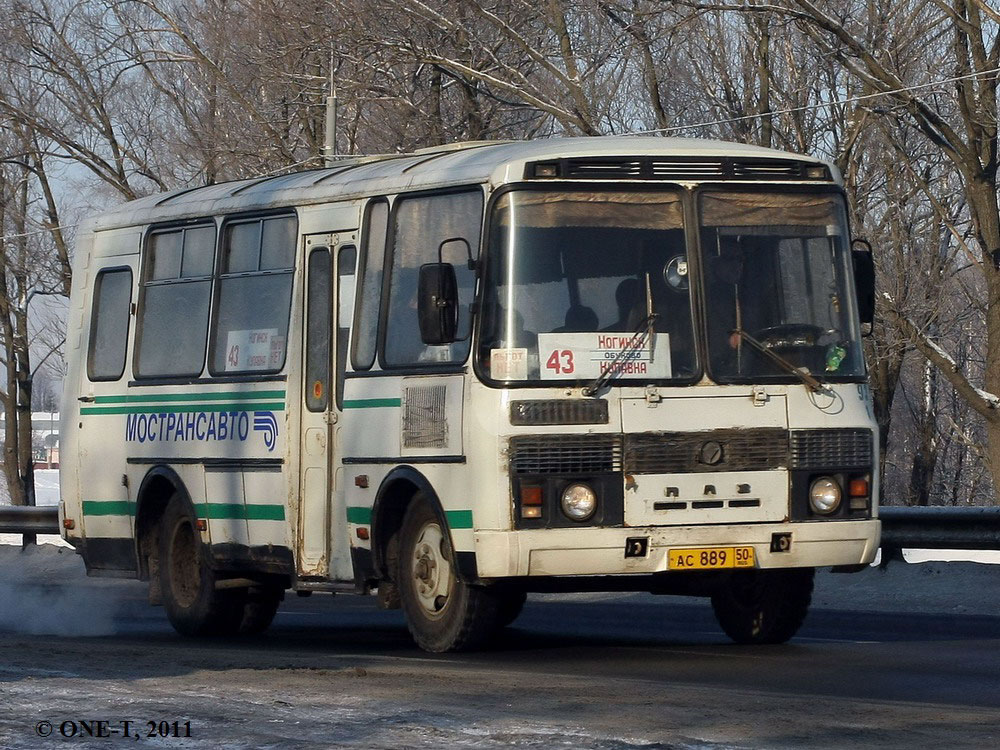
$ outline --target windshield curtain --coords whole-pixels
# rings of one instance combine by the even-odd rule
[[[865,374],[855,306],[846,217],[841,196],[832,194],[773,193],[755,192],[707,192],[700,197],[701,253],[704,268],[711,377],[719,382],[731,382],[764,379],[788,380],[791,376],[780,365],[752,347],[739,332],[745,332],[795,367],[803,367],[819,378],[857,377]]]
[[[550,191],[522,190],[505,193],[496,201],[492,219],[478,358],[481,372],[493,381],[591,381],[616,360],[620,379],[650,381],[693,378],[698,372],[693,333],[681,195],[675,191]],[[641,346],[631,346],[636,329],[644,330],[649,306],[656,315],[651,334]]]

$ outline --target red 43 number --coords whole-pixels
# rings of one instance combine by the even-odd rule
[[[554,350],[546,362],[546,368],[557,374],[570,374],[574,372],[574,362],[572,350]]]

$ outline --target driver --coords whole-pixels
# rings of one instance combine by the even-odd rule
[[[642,294],[642,286],[637,278],[625,278],[618,286],[615,293],[615,297],[618,310],[618,320],[601,330],[605,332],[624,332],[633,331],[639,324],[644,312]]]

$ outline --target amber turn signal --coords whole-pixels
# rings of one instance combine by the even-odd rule
[[[542,505],[543,501],[543,497],[542,488],[538,486],[525,486],[521,488],[521,502],[522,506],[535,506]]]
[[[68,530],[73,530],[75,527],[75,520],[67,518],[63,520],[63,527]]]
[[[867,497],[869,494],[869,487],[867,479],[851,479],[849,485],[849,497]]]

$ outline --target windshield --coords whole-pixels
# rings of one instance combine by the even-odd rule
[[[703,194],[700,199],[701,251],[704,266],[710,366],[714,380],[725,382],[773,379],[788,380],[790,375],[780,364],[751,346],[740,330],[795,367],[804,368],[821,379],[864,375],[864,366],[857,327],[845,214],[841,196],[829,194],[798,194],[755,192],[716,192]]]
[[[506,192],[495,204],[491,228],[479,354],[480,371],[495,381],[591,381],[618,358],[615,372],[620,379],[650,381],[692,378],[698,373],[693,334],[681,195],[674,191],[521,191]],[[651,312],[656,315],[650,334],[638,348],[631,340]]]

